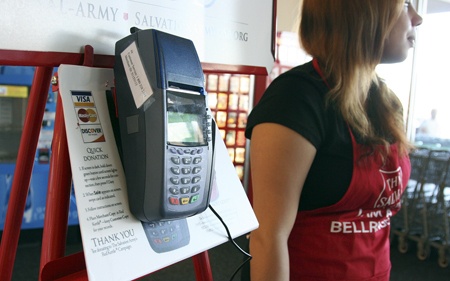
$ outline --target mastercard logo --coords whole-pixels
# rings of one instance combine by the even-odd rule
[[[86,123],[89,122],[96,122],[98,118],[97,113],[92,109],[79,109],[77,113],[78,115],[79,120]]]

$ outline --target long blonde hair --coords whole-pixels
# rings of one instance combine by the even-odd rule
[[[332,87],[328,95],[328,103],[338,108],[343,115],[344,119],[350,126],[363,139],[365,143],[374,148],[381,144],[385,146],[384,154],[389,152],[389,143],[398,142],[399,150],[403,155],[409,150],[410,146],[405,134],[401,105],[400,101],[395,95],[376,74],[375,69],[381,60],[385,41],[390,31],[397,20],[404,6],[404,0],[303,0],[299,33],[301,44],[307,53],[318,59],[326,79]]]

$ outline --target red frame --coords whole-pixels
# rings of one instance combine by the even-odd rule
[[[93,47],[85,46],[85,54],[0,50],[0,65],[7,65],[22,66],[33,65],[37,66],[31,87],[29,100],[16,165],[0,248],[0,275],[3,280],[11,280],[21,227],[34,161],[40,130],[43,118],[48,90],[52,80],[53,68],[62,64],[71,64],[109,68],[113,67],[114,57],[93,55]],[[70,163],[61,102],[58,98],[55,120],[55,125],[52,146],[46,208],[43,232],[39,280],[87,280],[87,275],[83,252],[64,257],[66,241],[71,182],[71,176]],[[213,281],[207,250],[193,257],[197,280]]]

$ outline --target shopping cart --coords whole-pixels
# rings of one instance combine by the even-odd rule
[[[443,212],[438,201],[440,187],[445,177],[450,159],[450,151],[444,150],[430,150],[428,156],[425,162],[421,174],[413,189],[407,191],[407,199],[406,238],[417,243],[417,257],[421,260],[428,258],[430,251],[430,241],[438,233],[437,229],[441,229],[443,215],[438,215]],[[403,245],[399,245],[400,250],[406,251],[408,247],[405,240]]]
[[[432,203],[428,211],[429,224],[430,230],[428,241],[430,246],[438,250],[438,264],[442,267],[447,267],[449,264],[449,260],[447,256],[450,246],[450,224],[449,220],[450,212],[450,161],[448,159],[444,172],[443,178],[433,194]]]
[[[414,204],[417,191],[420,187],[426,167],[428,164],[430,154],[430,150],[426,148],[417,148],[409,154],[411,165],[411,174],[405,191],[402,197],[402,207],[395,217],[391,217],[392,235],[391,239],[395,238],[396,235],[398,239],[398,251],[405,254],[408,250],[408,246],[407,239],[410,232],[411,223],[410,219],[415,211],[415,206]],[[413,232],[417,232],[417,230],[413,230]]]

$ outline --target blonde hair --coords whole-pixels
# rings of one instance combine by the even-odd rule
[[[381,61],[385,41],[390,31],[397,20],[404,6],[404,0],[303,0],[299,33],[301,44],[306,52],[317,59],[327,80],[332,87],[328,95],[328,103],[337,107],[350,127],[362,137],[365,143],[374,148],[381,144],[385,146],[384,155],[389,152],[389,142],[397,142],[401,153],[405,153],[409,150],[410,146],[405,134],[401,105],[400,101],[395,95],[375,73],[375,68]]]

